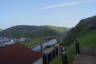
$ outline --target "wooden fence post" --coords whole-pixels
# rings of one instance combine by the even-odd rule
[[[80,43],[78,39],[76,39],[75,42],[76,50],[76,54],[79,55],[80,55]]]
[[[62,56],[61,54],[62,58],[62,64],[68,64],[67,54],[65,49],[62,49]]]
[[[63,64],[68,64],[68,60],[66,50],[67,49],[63,46],[65,45],[63,41],[60,46],[61,50],[62,63]]]

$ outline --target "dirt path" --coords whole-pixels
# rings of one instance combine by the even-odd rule
[[[96,48],[85,48],[81,49],[81,55],[76,57],[73,63],[74,64],[96,64]]]

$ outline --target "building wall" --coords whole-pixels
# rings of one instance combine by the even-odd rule
[[[43,58],[42,57],[33,63],[31,64],[43,64]]]

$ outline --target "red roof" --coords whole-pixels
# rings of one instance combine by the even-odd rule
[[[0,47],[0,64],[32,64],[32,62],[33,62],[40,58],[42,55],[40,52],[34,51],[29,48],[26,47],[21,44],[13,44],[15,45],[11,45],[4,47]]]

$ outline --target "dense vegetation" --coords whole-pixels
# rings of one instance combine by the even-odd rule
[[[72,43],[69,45],[68,51],[69,49],[71,50],[69,51],[68,52],[68,57],[70,58],[68,59],[70,64],[71,64],[74,59],[76,54],[75,53],[75,49],[74,51],[75,47],[74,44],[75,46],[74,41],[75,39],[79,39],[80,41],[80,48],[91,48],[95,47],[96,49],[96,38],[95,40],[96,36],[96,16],[92,16],[94,17],[87,18],[80,21],[79,24],[77,24],[75,28],[74,28],[69,32],[70,34],[64,39],[68,38],[67,39],[70,41],[65,40],[67,41],[66,42]],[[68,39],[70,37],[72,38]],[[70,54],[71,54],[71,55],[70,56]]]
[[[74,59],[76,54],[75,53],[75,46],[74,41],[75,39],[79,39],[80,41],[80,47],[83,48],[87,47],[88,48],[94,48],[92,47],[96,48],[96,16],[92,16],[94,17],[88,17],[90,18],[83,19],[73,28],[68,32],[66,36],[63,40],[65,41],[65,44],[66,42],[68,46],[67,47],[68,49],[67,50],[68,60],[69,64],[72,64],[72,62]],[[60,61],[58,58],[55,60],[54,59],[54,63],[52,62],[52,64],[57,64],[60,64],[58,62],[60,62]],[[55,63],[56,62],[57,62],[57,63]]]
[[[32,41],[30,42],[24,42],[20,44],[22,44],[29,47],[36,47],[34,46],[38,45],[44,41],[40,38],[32,38]]]
[[[32,38],[41,37],[47,37],[60,35],[62,33],[68,29],[64,27],[47,26],[32,26],[24,25],[20,25],[18,26],[14,26],[5,30],[4,30],[1,32],[0,33],[1,36],[10,37],[16,37],[14,38],[18,37],[16,38],[23,37],[28,37]]]
[[[96,16],[92,17],[84,19],[83,19],[73,28],[69,31],[66,37],[65,39],[64,37],[64,41],[68,43],[74,41],[74,39],[78,38],[79,39],[84,36],[85,38],[86,34],[91,34],[91,32],[95,32],[96,30]]]
[[[67,43],[72,43],[70,45],[68,45],[69,48],[68,49],[69,51],[68,51],[68,57],[70,58],[68,59],[70,64],[71,64],[74,59],[75,56],[76,54],[75,54],[75,50],[74,49],[75,49],[74,42],[75,39],[79,39],[80,40],[80,47],[83,48],[87,47],[87,48],[93,48],[93,47],[96,47],[96,39],[95,38],[96,38],[96,16],[93,16],[94,17],[87,18],[82,20],[77,24],[76,27],[72,28],[67,37],[64,39]],[[71,52],[71,55],[70,55]],[[69,50],[70,49],[70,50]]]

